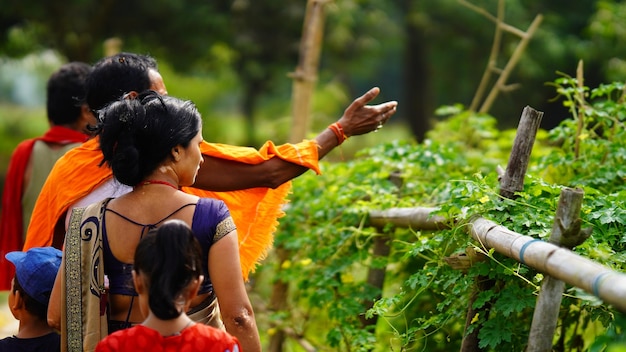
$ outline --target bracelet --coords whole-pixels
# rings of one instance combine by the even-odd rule
[[[345,134],[343,129],[341,125],[337,122],[336,122],[328,126],[328,127],[335,135],[338,141],[338,145],[341,145],[344,141],[348,139],[348,136]]]

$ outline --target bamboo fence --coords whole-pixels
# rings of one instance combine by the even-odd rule
[[[514,232],[489,220],[482,218],[476,218],[470,222],[469,231],[472,237],[476,240],[487,250],[492,248],[497,252],[514,259],[540,272],[561,280],[567,284],[580,288],[614,306],[618,311],[626,313],[626,274],[617,271],[581,256],[570,250],[548,242]],[[404,226],[422,230],[431,230],[441,228],[447,223],[442,217],[428,215],[433,212],[434,208],[396,208],[370,212],[370,223],[374,226],[383,226],[388,223],[400,227]]]

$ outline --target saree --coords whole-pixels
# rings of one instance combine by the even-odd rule
[[[65,237],[65,245],[61,268],[58,275],[60,275],[62,304],[61,309],[61,352],[93,351],[98,343],[109,334],[109,329],[107,317],[107,291],[105,287],[104,250],[104,215],[107,204],[111,197],[83,208],[76,208],[72,211],[68,230]],[[212,293],[203,302],[194,307],[187,313],[191,319],[198,323],[211,326],[221,330],[225,330],[221,317],[217,298]],[[206,216],[207,212],[199,212],[200,216]],[[214,239],[212,234],[209,239]]]
[[[61,269],[57,275],[61,275],[61,297],[63,297],[61,311],[61,351],[77,352],[84,351],[94,351],[98,342],[108,335],[108,331],[106,311],[106,301],[103,260],[102,234],[102,214],[106,200],[83,208],[77,208],[72,211],[70,223],[65,239],[65,247]]]
[[[221,318],[218,302],[214,295],[210,295],[205,301],[201,303],[196,307],[191,308],[186,314],[195,322],[214,327],[220,330],[225,330],[225,327]]]

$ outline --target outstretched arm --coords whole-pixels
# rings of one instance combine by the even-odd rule
[[[304,173],[308,168],[277,158],[273,158],[259,164],[247,164],[204,155],[205,161],[202,165],[194,186],[201,189],[216,191],[227,191],[257,187],[264,187],[275,188],[288,181]],[[356,99],[347,107],[342,116],[337,122],[341,127],[346,137],[365,134],[376,130],[386,123],[389,118],[396,112],[397,102],[392,101],[376,105],[368,105],[380,92],[379,88],[375,87]],[[319,147],[318,154],[320,160],[342,142],[330,128],[326,128],[314,138]]]

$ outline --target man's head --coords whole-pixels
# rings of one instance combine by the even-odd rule
[[[91,71],[91,66],[82,62],[71,62],[61,66],[61,68],[51,75],[47,83],[47,115],[50,122],[54,125],[70,125],[75,123],[81,118],[81,106],[85,96],[85,83],[87,78]]]
[[[99,110],[110,103],[116,101],[125,94],[131,92],[135,92],[140,93],[146,90],[150,89],[154,90],[163,95],[167,94],[161,77],[158,72],[156,60],[149,56],[130,53],[120,53],[115,55],[103,58],[94,65],[93,70],[87,80],[87,88],[86,101],[89,107],[93,111]]]
[[[13,284],[12,296],[19,292],[19,297],[23,300],[27,311],[45,320],[50,296],[58,270],[60,266],[62,257],[62,252],[54,247],[36,247],[24,252],[17,251],[8,253],[4,257],[15,265],[16,272]]]

